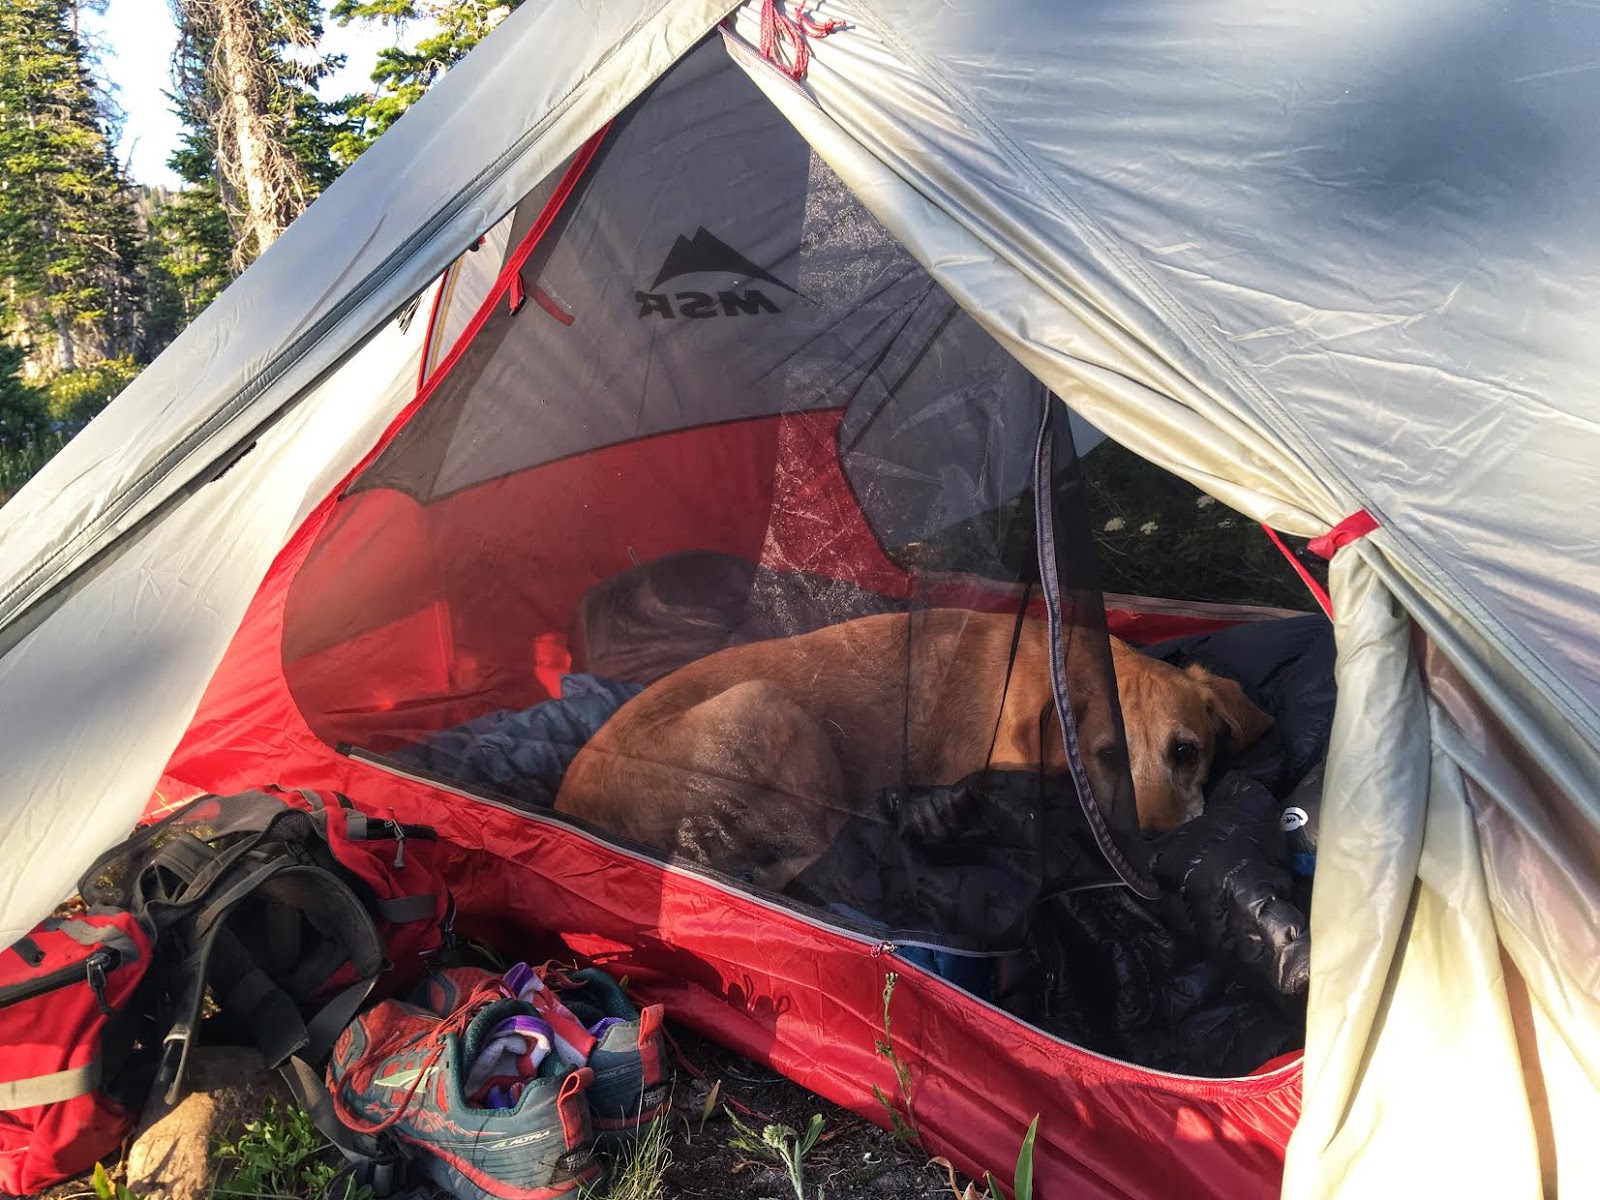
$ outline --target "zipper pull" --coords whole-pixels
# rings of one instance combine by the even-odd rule
[[[394,834],[396,845],[396,851],[392,866],[397,870],[403,870],[405,865],[404,858],[404,843],[406,835],[402,826],[397,820],[391,819],[388,823]]]
[[[101,1014],[109,1017],[114,1011],[106,1001],[107,973],[107,960],[114,957],[103,950],[97,950],[85,962],[87,982],[96,999]]]

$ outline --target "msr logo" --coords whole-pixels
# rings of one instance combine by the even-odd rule
[[[798,296],[799,292],[700,226],[692,238],[678,236],[648,291],[639,290],[634,294],[639,306],[638,317],[701,319],[782,312],[767,290],[748,285],[756,281]],[[684,276],[715,274],[733,277],[741,282],[718,291],[663,291],[663,284]]]

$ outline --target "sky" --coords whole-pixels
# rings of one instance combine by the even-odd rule
[[[178,188],[182,183],[165,162],[178,146],[182,128],[163,92],[171,90],[170,60],[178,38],[167,0],[111,0],[105,17],[84,16],[84,28],[99,37],[104,49],[103,73],[116,88],[116,98],[126,117],[117,157],[131,164],[131,174],[137,183]],[[346,67],[322,83],[320,92],[326,98],[370,89],[369,76],[379,49],[395,42],[394,30],[363,21],[343,28],[330,21],[326,25],[323,50],[347,55]]]

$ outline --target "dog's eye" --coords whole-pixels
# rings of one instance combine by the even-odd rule
[[[1171,747],[1170,756],[1173,763],[1179,767],[1186,768],[1194,766],[1198,763],[1200,752],[1197,744],[1189,741],[1175,741]]]

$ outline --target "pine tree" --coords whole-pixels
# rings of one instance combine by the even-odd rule
[[[338,173],[329,153],[342,121],[339,106],[322,102],[315,93],[317,82],[341,64],[339,58],[316,52],[322,33],[319,0],[171,0],[181,34],[174,60],[178,113],[192,131],[188,144],[173,162],[188,183],[214,191],[232,233],[231,269],[235,274],[264,251]],[[210,221],[203,195],[186,204],[191,225],[200,226]]]
[[[63,369],[136,350],[141,299],[136,259],[138,240],[133,193],[112,155],[112,106],[93,76],[93,58],[79,36],[77,0],[6,0],[0,7],[0,282],[11,315],[5,333],[31,345],[35,369]]]
[[[22,377],[24,354],[19,347],[0,340],[0,504],[9,499],[26,481],[63,444],[64,438],[51,429],[46,399],[43,393],[26,383]],[[0,318],[7,316],[0,310]]]
[[[439,77],[477,45],[489,32],[521,4],[523,0],[336,0],[329,14],[343,25],[355,20],[374,22],[400,30],[417,21],[432,21],[435,30],[410,49],[398,45],[381,50],[371,78],[377,88],[370,96],[349,98],[345,104],[350,126],[334,141],[333,152],[345,162],[353,161],[433,85]]]
[[[141,207],[148,233],[142,254],[148,289],[146,324],[146,352],[152,357],[171,342],[231,280],[232,235],[216,184],[208,178],[175,193],[159,188],[146,188]],[[177,163],[195,151],[180,150],[171,163],[183,175]]]
[[[0,457],[11,457],[28,452],[35,447],[48,429],[48,413],[43,395],[22,380],[23,353],[18,347],[0,341]]]

